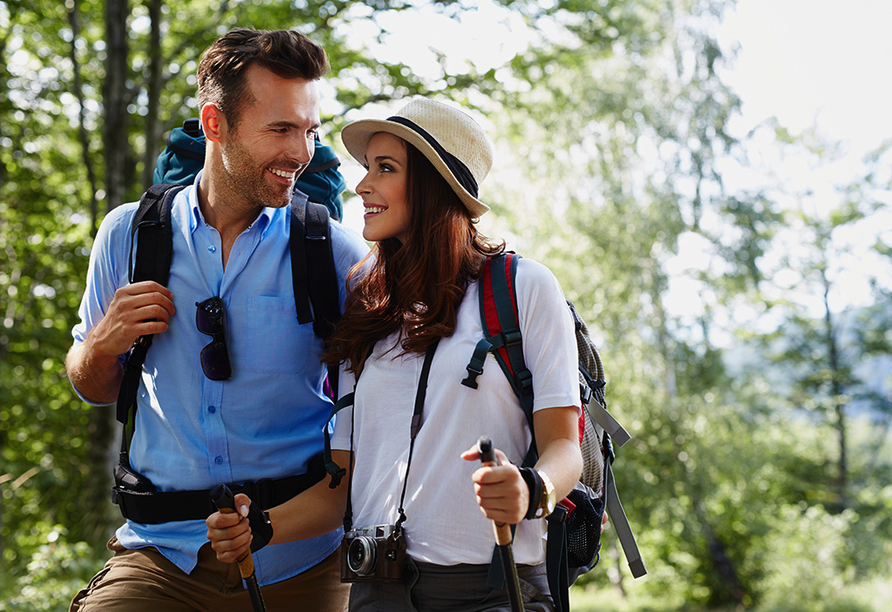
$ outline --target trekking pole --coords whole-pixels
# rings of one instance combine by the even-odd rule
[[[505,581],[512,612],[523,612],[524,608],[520,591],[520,584],[513,555],[512,544],[513,537],[510,524],[493,522],[493,526],[497,548],[501,559]],[[498,466],[491,439],[486,436],[481,436],[478,441],[478,448],[482,465],[487,466]]]
[[[254,612],[267,612],[256,576],[250,548],[238,562],[241,577],[245,580]],[[224,483],[213,488],[210,493],[212,504],[222,513],[229,513],[236,512],[233,493]]]

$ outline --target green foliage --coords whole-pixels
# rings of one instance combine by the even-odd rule
[[[40,533],[35,539],[42,541],[26,564],[26,574],[11,580],[12,576],[7,577],[11,584],[6,588],[0,589],[0,593],[12,593],[7,599],[0,595],[0,607],[9,612],[50,612],[67,609],[70,602],[75,593],[85,586],[107,556],[101,558],[97,557],[91,547],[85,542],[70,543],[65,537],[66,531],[63,526],[56,526],[51,531]]]
[[[713,330],[742,303],[761,310],[761,289],[774,272],[765,265],[789,219],[773,186],[728,194],[717,161],[739,146],[726,129],[740,102],[718,77],[717,68],[725,59],[708,32],[723,3],[626,3],[620,7],[607,2],[591,11],[615,19],[628,15],[617,37],[595,32],[604,19],[593,15],[586,26],[573,28],[574,35],[514,59],[516,81],[495,95],[524,111],[499,117],[499,131],[510,136],[511,165],[524,169],[517,177],[518,188],[506,187],[494,209],[512,220],[513,247],[550,265],[597,337],[605,360],[610,408],[635,436],[618,454],[616,479],[650,573],[644,580],[628,582],[610,533],[606,533],[602,566],[580,580],[582,585],[620,586],[636,606],[616,609],[681,609],[790,604],[792,609],[833,609],[851,598],[823,596],[822,579],[841,587],[889,573],[887,563],[869,564],[888,552],[884,537],[865,549],[865,564],[851,554],[873,522],[864,520],[860,496],[845,521],[824,509],[838,500],[835,433],[792,409],[791,401],[832,408],[837,400],[830,383],[853,383],[859,348],[849,344],[832,369],[827,362],[822,321],[801,310],[772,336],[785,350],[767,371],[764,357],[755,358],[751,371],[733,363],[743,357],[715,344]],[[869,474],[860,467],[869,445],[851,442],[849,472],[859,494],[878,491],[885,469]],[[839,528],[822,549],[833,551],[833,565],[818,565],[801,546],[820,527]],[[800,566],[812,584],[800,598],[783,598],[781,573]],[[669,299],[678,277],[687,277],[690,304],[698,314],[679,315]],[[701,262],[680,272],[673,258],[692,239],[702,246]],[[834,227],[861,219],[868,206],[850,204],[832,219]],[[881,526],[890,517],[881,496],[870,495],[872,521]],[[889,355],[885,335],[872,333],[878,355]],[[779,517],[785,507],[800,513],[781,515],[798,526],[786,531]],[[807,383],[798,395],[789,394],[796,379]],[[815,156],[834,154],[832,147],[813,148]],[[758,351],[758,346],[738,344],[739,353]],[[867,323],[871,313],[858,328],[889,329]],[[800,261],[784,263],[806,274]],[[819,218],[807,214],[807,223],[818,225]]]
[[[194,75],[202,49],[231,27],[298,28],[325,46],[332,65],[325,121],[331,141],[353,109],[418,93],[444,94],[476,107],[497,136],[496,181],[485,188],[495,211],[484,220],[515,249],[550,266],[592,329],[606,363],[610,409],[635,437],[617,453],[616,478],[650,574],[631,582],[612,529],[605,532],[601,563],[574,587],[574,609],[680,611],[748,609],[760,612],[874,612],[892,596],[892,464],[888,367],[892,346],[892,290],[878,273],[871,306],[832,313],[839,332],[836,365],[830,365],[825,320],[796,302],[794,289],[818,296],[846,256],[837,236],[888,209],[888,146],[867,159],[867,174],[838,189],[839,205],[825,217],[789,200],[808,201],[810,193],[789,194],[775,184],[729,193],[720,162],[740,149],[728,126],[741,103],[718,75],[729,59],[711,36],[728,3],[717,0],[498,1],[522,18],[538,41],[502,67],[447,70],[448,58],[439,51],[440,76],[422,79],[404,62],[380,62],[369,49],[389,42],[388,18],[425,3],[339,0],[184,1],[128,3],[127,127],[121,133],[125,199],[137,198],[166,131],[197,114]],[[0,2],[0,345],[0,607],[6,610],[60,610],[109,555],[102,545],[119,519],[107,498],[115,428],[110,409],[87,407],[73,392],[62,367],[84,282],[92,232],[109,203],[103,137],[107,50],[103,0]],[[848,504],[843,512],[837,487],[839,449],[831,418],[841,399],[858,408],[848,415]],[[835,146],[768,124],[782,152],[804,147],[815,163],[839,154]],[[441,14],[460,20],[473,2],[432,1]],[[809,250],[776,254],[792,231],[811,238]],[[754,311],[774,321],[767,329],[736,319],[740,311]],[[682,268],[676,257],[692,244],[699,245],[699,261]],[[881,235],[870,251],[888,266],[892,248]],[[721,329],[738,332],[731,342],[717,342]]]
[[[778,508],[777,521],[773,528],[776,533],[783,535],[774,539],[772,546],[766,550],[764,561],[766,576],[760,585],[764,593],[763,604],[768,610],[784,611],[789,610],[814,610],[818,612],[833,610],[870,610],[863,606],[847,607],[851,602],[840,601],[837,596],[843,589],[849,578],[844,560],[845,556],[846,538],[857,518],[854,512],[848,511],[833,516],[820,507],[803,504],[798,506],[782,506]]]

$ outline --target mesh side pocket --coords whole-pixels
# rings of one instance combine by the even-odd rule
[[[599,559],[601,527],[601,522],[604,510],[603,501],[592,489],[581,483],[577,483],[576,487],[568,494],[568,499],[576,506],[566,519],[568,554],[568,567],[572,570],[576,568],[583,569],[582,574],[596,565]]]

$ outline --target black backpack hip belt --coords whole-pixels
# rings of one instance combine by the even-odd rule
[[[158,524],[177,521],[203,520],[217,510],[211,502],[210,489],[158,492],[148,479],[132,470],[125,470],[120,462],[115,470],[115,485],[112,490],[112,499],[119,507],[125,519],[145,524]],[[309,460],[307,473],[278,479],[268,479],[228,485],[233,493],[246,493],[263,511],[283,503],[320,481],[325,473],[323,454],[320,452]]]

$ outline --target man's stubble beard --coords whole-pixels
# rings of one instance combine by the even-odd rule
[[[228,193],[232,194],[235,199],[241,199],[253,207],[267,207],[280,208],[286,206],[290,202],[292,190],[284,188],[278,189],[268,181],[262,179],[266,171],[266,166],[261,167],[254,156],[242,145],[236,140],[224,148],[221,153],[223,169],[223,178]]]

